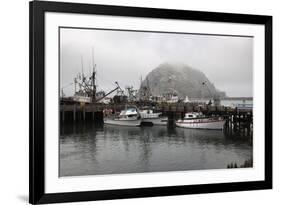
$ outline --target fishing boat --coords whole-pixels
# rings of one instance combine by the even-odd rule
[[[141,118],[142,123],[148,123],[154,125],[167,125],[168,118],[167,117],[163,117],[161,112],[155,113],[154,114],[153,110],[149,109],[147,110],[141,110],[139,111]]]
[[[175,123],[177,127],[187,128],[198,129],[204,129],[219,130],[223,129],[224,123],[225,125],[225,121],[223,118],[219,117],[208,117],[199,112],[193,112],[191,113],[186,113],[183,119],[181,120],[177,120]]]
[[[165,102],[170,103],[177,103],[179,100],[179,96],[178,98],[177,94],[174,94]]]
[[[126,109],[121,111],[119,115],[117,117],[113,118],[108,117],[104,119],[104,123],[107,124],[112,125],[129,126],[140,126],[141,122],[141,118],[139,113],[137,109],[138,108],[126,108]]]

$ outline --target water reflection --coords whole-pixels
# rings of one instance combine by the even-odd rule
[[[181,128],[169,129],[165,126],[143,127],[129,127],[87,124],[64,124],[60,130],[60,176],[90,175],[97,174],[108,174],[165,171],[196,170],[207,169],[227,168],[227,164],[234,162],[238,164],[243,164],[245,160],[252,158],[252,141],[247,137],[241,137],[237,135],[230,135],[226,134],[221,131],[199,130],[185,129]]]

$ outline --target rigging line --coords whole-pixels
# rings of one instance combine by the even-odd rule
[[[70,83],[61,87],[61,89],[63,89],[69,87],[75,83],[72,83],[74,82]]]

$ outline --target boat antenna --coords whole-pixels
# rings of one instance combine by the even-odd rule
[[[213,97],[213,96],[207,84],[207,81],[203,81],[202,84],[204,86],[207,88],[207,92],[208,91],[210,96]]]
[[[143,91],[142,84],[142,74],[140,77],[140,84],[138,93],[140,101],[141,99],[142,101],[143,96],[142,95]]]
[[[94,60],[94,48],[92,46],[92,63],[93,69],[95,69]]]
[[[212,99],[214,100],[215,103],[215,95],[214,97],[210,90],[207,84],[207,81],[203,81],[202,84],[202,85],[206,87],[208,91],[211,98]],[[210,99],[210,103],[213,103],[211,101]]]

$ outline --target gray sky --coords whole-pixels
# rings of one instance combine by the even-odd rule
[[[98,90],[109,91],[115,87],[114,82],[118,81],[121,87],[132,84],[135,88],[139,88],[140,82],[140,76],[144,79],[146,75],[160,64],[167,62],[176,63],[183,63],[197,69],[202,71],[215,86],[221,91],[225,91],[228,96],[233,97],[253,96],[253,38],[247,37],[239,37],[202,35],[180,34],[162,33],[100,30],[86,29],[71,29],[61,28],[60,39],[61,71],[60,75],[61,87],[65,87],[63,92],[67,95],[73,95],[74,90],[74,86],[66,86],[71,83],[78,72],[81,72],[81,55],[83,59],[84,74],[89,75],[92,67],[92,47],[94,50],[94,60],[97,67],[97,78]]]

